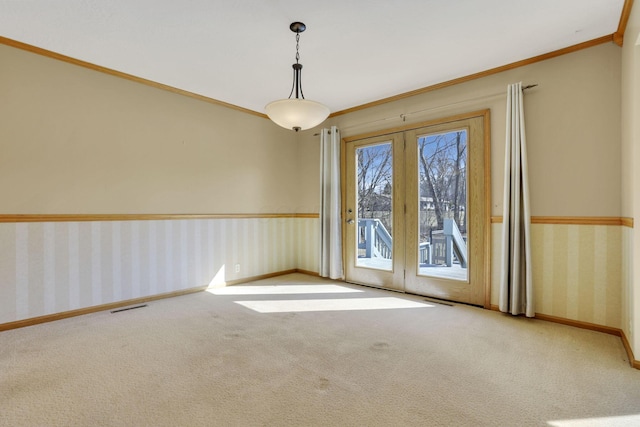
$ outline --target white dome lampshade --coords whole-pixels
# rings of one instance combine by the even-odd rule
[[[305,23],[295,22],[290,25],[290,30],[296,34],[296,63],[292,65],[293,71],[293,86],[288,99],[277,100],[267,104],[265,108],[267,116],[274,122],[280,126],[297,131],[304,130],[315,127],[324,121],[328,116],[330,112],[329,108],[321,103],[305,99],[302,91],[301,74],[303,66],[299,62],[299,43],[300,33],[306,30]],[[295,98],[292,97],[295,90]]]
[[[313,128],[323,122],[328,116],[330,112],[329,108],[321,103],[309,100],[297,98],[291,99],[283,99],[271,102],[265,107],[266,113],[271,120],[280,126],[297,131]]]

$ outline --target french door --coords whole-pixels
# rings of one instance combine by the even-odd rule
[[[488,110],[378,135],[347,138],[343,141],[344,151],[344,220],[345,275],[346,281],[478,305],[489,305],[489,287],[489,155]]]

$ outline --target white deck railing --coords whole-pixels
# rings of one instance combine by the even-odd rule
[[[467,248],[466,243],[457,225],[453,219],[443,219],[443,230],[433,231],[434,238],[432,242],[423,242],[419,244],[419,264],[438,264],[442,263],[448,267],[452,267],[454,255],[462,268],[467,268]],[[364,258],[392,259],[393,238],[379,219],[358,219],[358,241],[359,257]]]
[[[379,219],[358,219],[358,249],[364,249],[364,258],[377,258],[392,259],[392,237]]]

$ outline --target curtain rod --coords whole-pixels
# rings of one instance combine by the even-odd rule
[[[348,129],[361,126],[400,118],[404,122],[408,116],[441,109],[449,108],[449,107],[461,104],[469,103],[481,100],[493,98],[499,96],[505,96],[507,91],[502,91],[494,93],[452,103],[415,111],[407,113],[403,113],[398,116],[393,116],[353,125],[342,128],[343,129]],[[536,82],[535,84],[530,84],[522,87],[522,91],[539,86]],[[318,132],[314,136],[320,135]]]

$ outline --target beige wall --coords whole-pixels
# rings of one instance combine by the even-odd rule
[[[0,49],[0,214],[125,214],[302,213],[298,200],[298,136],[265,119],[1,45]],[[288,216],[276,218],[238,218],[133,221],[0,223],[0,324],[45,315],[175,291],[297,269],[317,271],[317,219]]]
[[[638,147],[640,141],[640,6],[636,3],[632,9],[631,14],[625,34],[622,52],[622,181],[622,210],[624,215],[636,219],[640,218],[640,198],[637,194],[640,189],[640,151]],[[636,359],[640,359],[640,268],[634,268],[640,261],[640,239],[634,239],[636,233],[632,229],[625,232],[625,238],[623,254],[623,328],[631,343]]]
[[[0,150],[0,196],[3,200],[0,213],[289,213],[318,211],[319,151],[317,129],[297,134],[278,128],[267,120],[6,47],[0,45],[0,92],[7,101],[0,104]],[[330,119],[324,126],[336,124],[344,137],[401,125],[400,115],[405,113],[407,122],[418,122],[486,108],[491,108],[492,215],[502,214],[502,173],[506,84],[521,81],[540,85],[525,95],[533,216],[621,216],[621,153],[620,145],[621,51],[616,45],[607,44],[466,83]],[[628,235],[611,228],[550,226],[536,228],[538,302],[544,313],[619,327],[621,317],[614,314],[621,293],[620,274],[607,274],[610,265],[601,261],[614,257]],[[216,262],[234,265],[241,253],[248,253],[241,263],[249,263],[265,253],[283,253],[284,265],[266,264],[257,274],[270,273],[287,267],[317,271],[317,219],[294,218],[279,222],[256,250],[249,235],[267,225],[244,221],[216,225],[176,222],[175,229],[185,231],[169,250],[177,252],[200,245],[216,245],[220,240],[241,242],[221,249]],[[43,224],[38,226],[4,226],[5,253],[24,254],[24,230],[28,229],[28,262],[37,279],[29,284],[29,295],[35,298],[35,307],[42,310],[52,283],[42,271],[53,268],[68,275],[75,266],[73,260],[51,255],[59,243],[69,253],[69,237],[84,239],[86,247],[101,254],[133,254],[148,261],[160,256],[142,251],[160,238],[162,228],[146,230],[147,225],[122,224],[133,235],[121,246],[103,249],[102,231],[109,241],[114,224],[75,226]],[[87,279],[86,304],[91,304],[97,294],[112,295],[110,288],[97,291],[116,266],[108,263],[103,266],[92,258],[88,265],[100,266],[83,272]],[[547,244],[569,261],[571,269],[550,276],[545,266]],[[173,285],[178,289],[200,285],[211,275],[195,262],[193,270]],[[4,262],[0,277],[16,293],[22,265]],[[189,233],[199,227],[216,230],[205,243]],[[154,272],[126,273],[119,289],[133,286],[137,276]],[[493,225],[493,254],[500,252],[499,226]],[[607,258],[598,258],[596,241],[608,244]],[[566,279],[590,277],[586,289]],[[227,272],[226,279],[249,277],[249,271],[236,275]],[[552,301],[548,295],[564,296],[563,304]],[[134,258],[126,257],[122,262],[131,263]],[[572,258],[578,251],[582,258]]]
[[[420,111],[420,113],[407,116],[406,122],[418,122],[486,108],[491,108],[492,150],[492,215],[502,215],[502,185],[504,149],[506,87],[509,83],[540,84],[525,94],[532,216],[620,216],[620,47],[609,43],[451,87],[333,118],[324,125],[336,124],[344,137],[403,125],[400,115]],[[301,147],[311,167],[318,160],[317,143],[311,131],[304,135]],[[318,196],[309,192],[301,195],[303,205],[311,204]]]
[[[294,133],[278,127],[266,119],[143,85],[6,46],[0,44],[0,154],[0,213],[291,213],[297,210],[297,138]]]
[[[621,216],[620,79],[621,48],[609,43],[451,87],[336,117],[324,125],[337,124],[344,137],[401,126],[401,113],[406,115],[406,123],[424,121],[487,108],[491,109],[491,148],[492,216],[502,216],[506,86],[519,81],[540,86],[525,92],[525,104],[532,216],[608,216],[617,217]],[[621,315],[622,295],[621,282],[623,233],[620,226],[536,224],[532,226],[535,295],[536,311],[543,314],[618,328],[623,324]],[[492,304],[498,304],[498,297],[501,244],[501,224],[492,224]],[[301,155],[305,156],[310,168],[317,162],[317,138],[307,132],[301,145]],[[318,195],[301,191],[301,203],[311,203]]]

